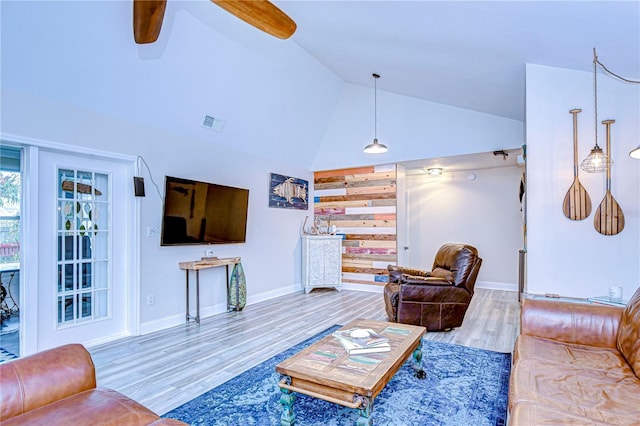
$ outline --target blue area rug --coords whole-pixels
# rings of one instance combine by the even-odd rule
[[[504,425],[506,421],[508,386],[512,355],[426,340],[423,347],[423,366],[428,376],[425,380],[415,378],[411,357],[403,366],[374,401],[372,416],[375,425],[448,425],[461,426]],[[278,385],[279,375],[275,371],[276,365],[337,328],[335,326],[277,355],[164,415],[194,425],[258,425],[279,425],[282,411]],[[297,417],[295,425],[308,426],[354,425],[358,417],[357,411],[297,393],[294,411]]]

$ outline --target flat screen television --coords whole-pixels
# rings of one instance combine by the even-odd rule
[[[165,180],[165,193],[161,237],[161,246],[204,244],[221,244],[242,243],[246,242],[246,230],[248,207],[249,190],[245,189],[167,176]]]

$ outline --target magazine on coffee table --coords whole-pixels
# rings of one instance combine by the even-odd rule
[[[377,333],[371,329],[349,329],[345,330],[339,330],[333,333],[333,336],[341,343],[344,348],[350,355],[380,352],[387,352],[391,350],[391,347],[387,338]],[[359,339],[354,339],[351,335],[352,332],[358,330],[365,330],[368,334],[367,338],[361,340]]]

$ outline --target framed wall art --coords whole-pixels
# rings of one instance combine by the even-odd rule
[[[269,207],[276,208],[282,208],[308,210],[308,202],[309,186],[308,181],[302,179],[271,173],[269,183]]]

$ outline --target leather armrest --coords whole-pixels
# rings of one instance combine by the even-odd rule
[[[422,270],[418,269],[402,267],[400,268],[403,274],[408,275],[420,277],[428,277],[431,275],[431,271]]]
[[[408,268],[400,266],[394,265],[388,265],[389,283],[399,283],[403,274],[408,274],[418,276],[429,276],[430,272],[416,269]]]
[[[4,420],[38,408],[73,395],[96,387],[95,370],[91,357],[84,347],[78,344],[71,344],[37,353],[26,357],[0,364],[0,420],[0,424]]]
[[[400,279],[400,283],[405,284],[432,285],[430,286],[443,286],[450,287],[454,284],[444,279],[438,277],[424,276],[419,276],[408,274],[403,274]]]
[[[581,303],[570,303],[554,300],[525,299],[524,299],[521,308],[521,334],[527,335],[570,343],[600,347],[615,348],[618,328],[624,307],[611,306]]]

